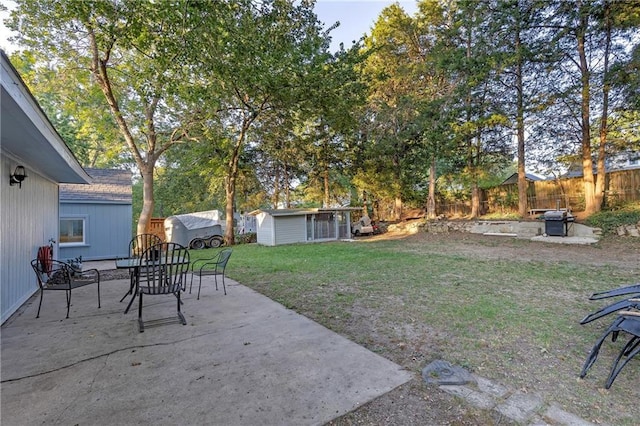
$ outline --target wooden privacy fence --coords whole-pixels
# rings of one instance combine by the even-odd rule
[[[583,211],[585,206],[584,193],[584,186],[582,177],[528,182],[527,196],[528,204],[527,209],[543,209],[568,208],[574,211]],[[606,174],[605,187],[605,206],[610,208],[622,203],[640,200],[640,169],[610,172]],[[518,204],[518,191],[517,184],[508,184],[489,189],[485,193],[488,212],[499,212],[517,210]]]
[[[148,226],[148,232],[157,236],[163,241],[165,240],[164,221],[165,218],[151,218],[151,219]]]

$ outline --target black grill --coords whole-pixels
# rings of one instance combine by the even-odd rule
[[[568,215],[566,211],[558,210],[551,210],[544,213],[545,227],[545,236],[561,236],[563,237],[568,235],[568,222],[573,222],[573,216]]]

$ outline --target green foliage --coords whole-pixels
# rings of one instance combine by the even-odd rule
[[[126,155],[126,149],[113,118],[104,104],[104,98],[97,88],[87,80],[87,73],[75,67],[62,73],[50,63],[47,57],[35,51],[21,51],[11,55],[11,61],[58,132],[81,164],[85,167],[111,168],[126,167],[132,163],[130,157]],[[82,97],[77,96],[78,88],[84,92]]]
[[[256,243],[257,241],[257,233],[246,233],[244,234],[236,234],[235,237],[235,243],[238,244],[247,244]]]
[[[330,31],[316,19],[311,1],[245,0],[147,2],[95,0],[17,0],[9,23],[26,49],[11,58],[66,142],[83,165],[101,167],[136,165],[146,179],[156,178],[154,199],[140,196],[155,216],[214,208],[248,210],[258,207],[295,204],[345,203],[351,193],[353,204],[366,192],[371,203],[423,206],[434,177],[441,200],[468,200],[472,189],[495,186],[514,151],[515,126],[526,124],[527,151],[538,162],[582,155],[576,148],[576,119],[580,117],[580,74],[575,39],[576,30],[587,30],[587,69],[592,98],[589,110],[598,110],[605,81],[611,85],[608,150],[637,148],[639,44],[632,36],[640,24],[639,6],[634,2],[584,0],[582,9],[567,1],[419,1],[417,14],[410,16],[396,3],[383,10],[364,43],[333,54],[328,51]],[[611,73],[603,75],[606,24],[612,24]],[[500,201],[507,209],[517,201],[511,194]],[[606,6],[611,6],[611,23],[605,19]],[[600,119],[589,122],[593,136]],[[588,20],[583,29],[578,11]]]
[[[640,223],[640,202],[634,202],[623,206],[615,210],[603,210],[593,214],[586,219],[584,223],[589,226],[601,228],[605,234],[614,234],[617,227],[624,225],[634,225]]]

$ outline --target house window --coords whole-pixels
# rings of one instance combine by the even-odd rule
[[[85,244],[85,218],[60,218],[60,236],[59,240],[61,245],[70,245]]]

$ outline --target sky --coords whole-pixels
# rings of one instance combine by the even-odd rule
[[[340,26],[329,33],[332,38],[331,50],[334,51],[338,49],[341,42],[344,43],[344,48],[349,48],[353,41],[359,40],[365,33],[369,33],[381,11],[386,7],[394,3],[398,3],[408,14],[412,15],[416,13],[417,9],[417,2],[412,0],[318,0],[314,8],[319,20],[325,24],[326,29],[339,20]]]
[[[326,29],[338,20],[341,25],[329,33],[332,38],[331,51],[338,50],[340,43],[344,43],[345,48],[349,48],[353,41],[359,40],[365,33],[369,33],[382,9],[396,2],[408,13],[412,15],[417,11],[416,0],[317,0],[315,11],[320,21],[324,23]],[[0,47],[8,53],[12,53],[15,49],[7,40],[11,34],[2,21],[8,16],[8,12],[0,12]],[[10,8],[14,7],[14,2],[10,0],[3,0],[2,4]]]

